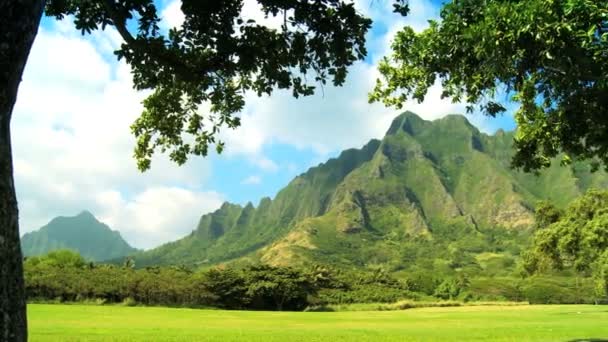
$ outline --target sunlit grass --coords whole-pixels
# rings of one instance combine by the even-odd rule
[[[147,307],[98,306],[64,305],[32,305],[28,307],[31,341],[289,341],[523,341],[565,341],[587,338],[608,338],[608,307],[583,305],[539,306],[489,306],[411,309],[399,311],[319,312],[257,312],[179,309]]]

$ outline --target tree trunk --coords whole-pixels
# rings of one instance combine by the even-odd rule
[[[13,176],[12,155],[10,135],[10,121],[24,67],[39,26],[45,1],[41,0],[0,0],[0,21],[1,25],[0,34],[0,341],[13,341],[18,342],[27,341],[27,329],[26,310],[22,258],[19,235],[18,216],[18,210]]]

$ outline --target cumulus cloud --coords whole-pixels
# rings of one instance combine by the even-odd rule
[[[167,241],[168,236],[176,237],[196,224],[196,217],[219,206],[221,195],[201,189],[210,173],[210,167],[207,161],[197,158],[183,167],[178,167],[161,155],[153,161],[152,170],[143,174],[138,171],[131,155],[135,141],[128,127],[142,111],[141,102],[145,94],[133,90],[129,68],[123,64],[106,62],[103,47],[99,48],[98,40],[112,45],[106,49],[116,49],[112,31],[101,32],[89,39],[82,38],[77,32],[59,29],[53,31],[41,29],[35,42],[25,71],[13,117],[12,128],[16,184],[20,206],[21,233],[39,228],[54,216],[75,214],[84,209],[103,214],[105,219],[116,224],[113,228],[121,230],[138,247],[147,247]],[[120,195],[124,210],[108,210],[102,195],[109,192]],[[147,200],[151,194],[167,194],[167,202],[183,204],[183,209],[178,211],[169,203],[160,204],[161,195],[153,198],[158,201]],[[164,216],[154,225],[134,218],[149,216],[153,212]],[[153,227],[144,238],[136,238],[136,230]],[[194,205],[194,200],[200,201],[199,205]],[[184,217],[190,219],[186,226]],[[145,223],[145,227],[135,226]],[[172,190],[163,193],[162,189]]]
[[[358,145],[374,137],[381,136],[395,114],[395,110],[388,110],[377,104],[371,105],[367,104],[367,93],[375,81],[376,73],[375,67],[364,63],[359,63],[351,68],[349,78],[344,87],[336,87],[328,86],[323,89],[319,88],[315,95],[297,99],[293,98],[290,92],[278,90],[270,97],[257,97],[253,95],[247,98],[247,104],[242,116],[242,127],[238,129],[242,134],[236,134],[228,139],[228,149],[236,149],[246,144],[246,137],[255,136],[259,146],[274,142],[292,145],[301,148],[311,148],[321,154]]]
[[[121,231],[124,237],[138,247],[149,248],[158,245],[159,241],[172,241],[182,237],[193,230],[201,214],[218,208],[223,203],[223,196],[215,192],[194,192],[175,187],[150,187],[130,199],[125,199],[120,192],[111,190],[98,193],[96,199],[99,205],[99,218],[112,227]]]
[[[330,152],[363,145],[372,138],[381,138],[389,126],[391,121],[400,112],[392,108],[387,108],[378,103],[369,104],[367,96],[379,75],[375,66],[361,62],[352,67],[346,83],[343,87],[327,87],[318,90],[316,94],[308,97],[294,99],[288,91],[277,91],[270,97],[261,97],[251,96],[247,98],[246,107],[241,116],[243,125],[226,136],[227,152],[258,155],[265,145],[273,143],[281,143],[295,146],[301,149],[311,149],[324,156]],[[441,85],[436,85],[430,89],[427,99],[422,103],[411,101],[404,106],[404,110],[414,111],[426,119],[434,119],[450,114],[464,112],[464,105],[452,103],[450,99],[441,99]]]

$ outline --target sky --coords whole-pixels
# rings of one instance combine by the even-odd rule
[[[69,18],[60,21],[44,18],[30,55],[19,90],[11,127],[13,143],[15,177],[20,213],[21,234],[40,228],[55,216],[73,216],[86,209],[122,235],[133,247],[148,249],[179,238],[194,230],[201,215],[214,211],[225,201],[242,204],[251,201],[255,206],[262,197],[272,197],[294,177],[345,149],[361,147],[372,138],[381,138],[399,111],[366,101],[378,75],[376,63],[390,51],[390,42],[395,33],[406,24],[419,31],[427,27],[427,21],[438,17],[441,3],[435,0],[410,0],[411,14],[405,18],[392,13],[392,1],[355,0],[356,8],[375,22],[367,37],[368,57],[352,66],[344,87],[325,86],[324,91],[305,98],[293,99],[288,91],[275,91],[271,97],[247,96],[245,109],[238,114],[242,120],[241,127],[221,133],[227,145],[224,153],[191,159],[181,168],[170,162],[166,156],[156,154],[150,171],[140,174],[132,157],[135,140],[128,128],[141,112],[145,93],[133,90],[129,66],[116,60],[112,52],[122,43],[119,34],[112,28],[84,36],[77,31]],[[429,120],[456,113],[465,113],[465,105],[440,98],[441,88],[438,84],[432,88],[423,103],[408,102],[403,110],[410,110]],[[467,118],[482,131],[491,134],[500,128],[508,130],[515,128],[511,113],[494,120],[475,113]],[[183,19],[179,0],[158,0],[163,29],[179,26]],[[245,0],[243,16],[277,26],[276,20],[262,18],[255,0]]]

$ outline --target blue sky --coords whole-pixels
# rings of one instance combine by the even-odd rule
[[[115,31],[109,30],[82,37],[69,20],[58,22],[51,18],[44,19],[29,60],[20,89],[12,125],[16,179],[22,233],[39,228],[55,216],[70,216],[86,209],[116,230],[137,248],[149,248],[180,237],[194,229],[200,215],[217,209],[223,201],[257,204],[262,197],[273,196],[294,177],[308,168],[337,155],[343,149],[363,146],[370,138],[381,138],[398,111],[367,102],[367,94],[378,76],[375,65],[389,50],[390,38],[405,24],[419,30],[424,28],[428,19],[438,17],[439,1],[410,0],[411,14],[405,19],[391,13],[391,1],[355,0],[358,9],[375,20],[368,38],[369,57],[352,67],[346,84],[341,88],[326,87],[324,93],[297,100],[284,91],[275,92],[271,97],[248,96],[246,106],[242,113],[242,127],[222,134],[228,146],[224,154],[190,160],[184,167],[178,167],[160,155],[153,160],[152,170],[142,175],[136,169],[132,156],[133,140],[128,127],[141,111],[141,101],[146,95],[132,90],[128,66],[117,62],[112,53],[122,40]],[[464,113],[464,105],[439,99],[441,88],[437,84],[429,93],[424,103],[409,103],[404,107],[430,120],[452,113]],[[497,128],[514,129],[514,123],[510,114],[495,120],[474,114],[468,119],[484,132],[493,133]],[[180,25],[179,0],[158,1],[165,28]],[[244,15],[276,26],[272,19],[264,19],[257,10],[255,0],[245,0]]]

